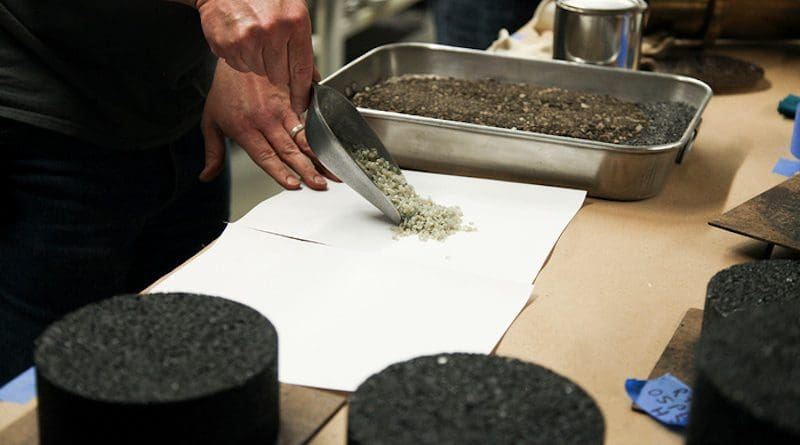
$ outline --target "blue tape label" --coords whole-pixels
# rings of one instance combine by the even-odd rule
[[[650,380],[627,379],[625,383],[626,391],[633,402],[652,417],[666,425],[680,427],[685,427],[688,423],[692,394],[692,389],[671,374],[666,374],[658,378]]]
[[[800,161],[792,160],[782,158],[781,157],[773,168],[772,172],[787,177],[791,177],[800,172]]]
[[[0,401],[15,403],[20,404],[25,404],[31,400],[36,396],[35,368],[31,367],[0,388]]]

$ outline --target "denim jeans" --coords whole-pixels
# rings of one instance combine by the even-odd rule
[[[101,148],[67,136],[8,120],[0,120],[0,385],[31,365],[34,340],[48,324],[79,307],[117,294],[138,292],[191,256],[220,234],[229,215],[230,174],[228,169],[211,183],[201,183],[196,179],[203,166],[203,139],[198,127],[172,143],[161,147],[138,151],[123,151]]]
[[[512,33],[530,20],[539,4],[539,0],[433,0],[432,5],[438,43],[456,46],[479,49],[486,49],[496,39],[501,28],[505,28]]]

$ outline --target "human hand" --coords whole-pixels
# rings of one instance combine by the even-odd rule
[[[303,130],[292,139],[288,133],[302,121],[290,107],[288,87],[272,84],[267,78],[251,73],[241,73],[219,60],[212,86],[206,102],[201,126],[205,141],[205,167],[200,176],[201,181],[209,181],[217,175],[223,166],[225,150],[224,136],[228,136],[242,146],[254,162],[286,189],[298,189],[301,183],[290,168],[299,175],[303,182],[313,189],[324,190],[328,186],[323,176],[339,181],[333,174],[323,167],[309,146]]]
[[[301,114],[308,105],[311,82],[315,72],[311,34],[311,23],[307,5],[304,0],[197,0],[195,5],[199,12],[203,31],[212,51],[238,71],[251,72],[268,77],[271,84],[279,86],[289,86],[291,106],[296,114]]]

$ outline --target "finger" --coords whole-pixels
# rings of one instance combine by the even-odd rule
[[[288,64],[290,76],[290,97],[293,110],[299,115],[308,107],[311,85],[315,69],[313,55],[313,50],[310,32],[304,32],[304,29],[299,29],[294,33],[294,38],[289,41],[288,54]]]
[[[289,135],[289,130],[279,125],[274,125],[265,129],[264,133],[267,139],[277,152],[280,159],[296,172],[309,187],[316,190],[323,190],[327,188],[327,183],[320,173],[316,169],[313,163],[300,149],[295,142]],[[284,123],[286,127],[290,121],[287,119]]]
[[[223,168],[225,155],[225,144],[224,137],[220,131],[214,126],[210,125],[203,125],[201,130],[205,141],[205,164],[203,169],[199,176],[199,180],[203,182],[209,182],[217,176]]]
[[[237,141],[248,154],[254,162],[279,183],[283,187],[287,189],[296,189],[300,188],[300,182],[281,159],[267,139],[261,134],[257,132],[250,132],[239,137]]]
[[[312,79],[314,80],[312,81],[320,82],[322,78],[322,77],[317,67],[315,66],[314,66]]]
[[[343,182],[321,162],[310,147],[305,136],[305,131],[298,133],[295,139],[302,152],[311,160],[318,172],[322,173],[327,178],[336,182]]]

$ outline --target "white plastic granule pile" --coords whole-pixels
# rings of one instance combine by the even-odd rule
[[[433,239],[442,240],[458,231],[475,231],[475,226],[462,224],[462,211],[458,206],[448,207],[434,203],[431,199],[420,197],[411,185],[407,183],[401,172],[390,162],[380,156],[376,148],[356,148],[351,153],[354,159],[362,168],[379,189],[386,195],[397,209],[403,222],[394,229],[398,236],[418,235],[421,240]]]

